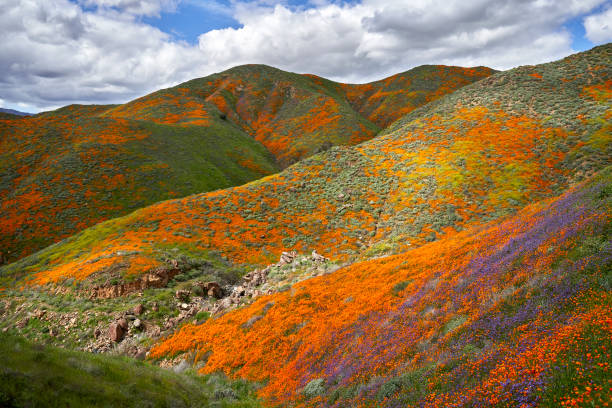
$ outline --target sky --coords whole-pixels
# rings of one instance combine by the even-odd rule
[[[612,0],[397,0],[328,1],[324,0],[275,2],[266,0],[0,0],[0,106],[33,113],[74,103],[122,103],[156,90],[243,64],[262,63],[293,72],[316,74],[337,81],[359,83],[373,81],[424,64],[471,66],[485,65],[499,70],[551,61],[612,41]]]

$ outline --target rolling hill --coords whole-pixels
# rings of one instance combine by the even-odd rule
[[[485,67],[467,68],[440,66],[422,66],[370,84],[342,84],[311,75],[299,75],[263,65],[243,65],[217,74],[183,83],[175,87],[159,91],[108,111],[103,116],[137,119],[161,123],[205,125],[220,118],[231,122],[263,144],[274,156],[279,164],[284,167],[324,149],[337,145],[353,145],[372,138],[379,130],[410,111],[459,88],[490,75],[496,71]]]
[[[261,392],[270,406],[320,407],[413,406],[431,407],[518,406],[560,406],[573,401],[597,407],[611,399],[609,364],[612,341],[611,285],[612,271],[612,167],[608,167],[595,177],[558,198],[528,206],[513,217],[473,228],[402,254],[353,264],[327,275],[306,280],[279,294],[260,297],[251,305],[198,325],[189,324],[151,350],[151,357],[170,356],[190,351],[205,363],[202,374],[219,371],[267,384]]]
[[[62,116],[56,127],[72,119],[76,130],[85,116],[91,123],[130,127],[128,132],[64,133],[78,146],[103,139],[118,152],[153,137],[133,130],[189,135],[216,126],[246,137],[265,163],[282,170],[246,184],[159,202],[95,225],[0,269],[0,332],[63,347],[144,357],[163,367],[191,367],[208,379],[226,376],[237,381],[220,383],[253,405],[255,388],[265,407],[515,407],[604,406],[612,399],[610,366],[612,343],[612,43],[553,62],[495,73],[427,65],[371,84],[343,85],[310,75],[294,75],[263,66],[244,66],[155,93],[121,106],[75,106],[31,119]],[[111,365],[103,384],[116,382],[125,361],[67,355],[69,375],[77,362],[96,374],[97,367]],[[29,345],[7,338],[8,349],[24,350],[26,369],[11,359],[11,365],[40,376],[42,364]],[[146,377],[167,386],[181,378],[139,366]],[[215,389],[185,378],[202,401]],[[49,199],[34,195],[30,202],[33,208]],[[15,149],[12,156],[28,155],[25,145]],[[116,197],[134,202],[126,193]],[[182,401],[182,388],[173,393]],[[117,163],[134,163],[130,157]]]
[[[71,106],[25,118],[8,115],[0,116],[0,213],[0,244],[3,248],[1,261],[12,261],[36,251],[101,221],[118,216],[161,200],[234,186],[274,173],[291,162],[338,144],[356,144],[375,135],[380,128],[352,106],[361,91],[362,85],[344,85],[306,75],[293,74],[262,65],[248,65],[159,91],[123,105],[111,106]],[[366,110],[373,106],[388,119],[492,73],[487,67],[470,69],[438,66],[418,68],[363,89],[369,101]]]
[[[100,224],[1,270],[6,282],[22,277],[30,284],[45,285],[81,279],[86,287],[90,275],[98,281],[110,272],[119,279],[129,279],[168,262],[170,249],[174,255],[198,258],[223,257],[238,265],[266,265],[276,260],[283,251],[309,252],[315,249],[334,260],[348,261],[404,251],[456,233],[466,227],[504,217],[533,202],[560,194],[571,185],[607,165],[611,159],[610,128],[611,45],[607,45],[548,64],[522,67],[493,75],[415,110],[403,117],[374,139],[354,147],[337,147],[308,158],[278,174],[241,186],[164,202],[139,210],[127,216]]]
[[[0,212],[2,216],[0,227],[0,243],[4,257],[10,260],[29,254],[96,223],[125,213],[160,200],[189,194],[198,191],[208,191],[243,183],[277,171],[274,160],[262,146],[247,135],[236,131],[232,126],[222,123],[207,128],[193,127],[175,127],[131,120],[100,117],[100,113],[107,111],[109,106],[72,106],[30,117],[11,120],[0,120],[0,195]]]

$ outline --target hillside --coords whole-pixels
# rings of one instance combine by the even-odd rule
[[[278,171],[274,160],[262,146],[247,135],[238,131],[229,124],[221,123],[205,128],[195,127],[177,127],[131,120],[100,117],[110,106],[82,106],[72,105],[59,110],[24,118],[0,120],[0,214],[0,243],[4,258],[13,259],[29,254],[101,221],[121,215],[157,201],[201,191],[208,191],[244,183]]]
[[[277,260],[281,252],[291,249],[304,253],[315,249],[334,260],[348,261],[404,251],[456,233],[466,227],[504,217],[532,202],[560,194],[571,185],[607,165],[612,157],[610,138],[610,88],[612,84],[611,45],[606,45],[552,63],[523,67],[495,74],[409,113],[377,137],[356,147],[336,147],[304,160],[280,173],[243,186],[164,202],[139,210],[127,216],[100,224],[23,260],[0,269],[6,283],[22,278],[30,284],[41,285],[79,281],[82,289],[114,280],[130,280],[152,269],[172,263],[172,258],[222,258],[239,265],[265,265]]]
[[[221,118],[234,124],[263,144],[283,167],[334,145],[354,145],[371,138],[382,128],[412,110],[459,88],[490,75],[495,71],[485,67],[469,68],[438,66],[423,66],[379,81],[364,85],[342,84],[311,75],[299,75],[263,65],[244,65],[207,77],[193,80],[146,96],[108,111],[103,115],[152,121],[159,123],[194,124],[204,126]]]
[[[316,84],[306,76],[287,72],[263,65],[243,65],[220,73],[186,82],[173,88],[165,89],[107,111],[104,116],[151,121],[157,123],[206,126],[219,121],[230,123],[250,135],[272,153],[279,164],[283,167],[317,151],[333,145],[357,144],[374,136],[380,129],[353,110],[343,97],[330,86]]]
[[[406,72],[394,75],[386,79],[365,84],[341,84],[341,89],[345,94],[347,99],[354,109],[366,117],[381,128],[385,128],[401,117],[415,109],[471,83],[497,72],[486,67],[466,68],[427,65],[418,67]]]
[[[281,168],[302,158],[335,145],[353,145],[372,137],[381,129],[361,113],[368,114],[371,105],[389,121],[403,113],[466,84],[488,76],[493,71],[486,68],[424,67],[366,86],[340,84],[306,75],[293,74],[262,65],[247,65],[165,89],[122,105],[112,106],[69,106],[55,111],[24,118],[6,114],[0,117],[0,210],[0,244],[3,248],[0,263],[18,259],[97,223],[162,200],[234,186],[277,172]],[[354,104],[362,92],[369,102],[366,108]]]
[[[557,198],[526,207],[513,217],[473,228],[399,255],[354,264],[334,272],[296,284],[289,291],[261,297],[252,304],[199,325],[189,324],[150,351],[152,358],[196,351],[196,360],[205,363],[202,374],[221,370],[232,376],[267,382],[262,394],[272,406],[308,406],[343,407],[378,406],[463,407],[486,406],[512,407],[525,406],[600,406],[611,399],[612,299],[610,289],[612,274],[612,169],[608,167],[588,182]]]
[[[22,339],[2,334],[0,338],[0,353],[3,363],[0,369],[0,405],[6,408],[31,407],[109,407],[113,406],[132,407],[255,407],[260,406],[253,394],[253,387],[241,381],[232,382],[219,375],[204,377],[198,377],[190,373],[176,373],[170,370],[164,370],[146,363],[125,358],[97,355],[32,344]]]
[[[0,405],[88,405],[90,400],[101,405],[238,406],[305,407],[601,407],[612,401],[612,239],[612,43],[553,62],[504,71],[425,66],[370,84],[341,84],[311,75],[292,74],[261,65],[243,66],[159,91],[123,105],[69,107],[20,119],[6,115],[0,118],[2,221],[7,243],[27,253],[64,234],[77,233],[0,268],[0,356],[6,364],[0,370]]]

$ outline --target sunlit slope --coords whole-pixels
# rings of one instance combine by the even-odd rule
[[[496,71],[486,67],[467,68],[437,65],[424,65],[379,81],[363,84],[341,84],[342,89],[346,95],[347,99],[357,111],[382,128],[385,128],[396,120],[415,109],[471,83],[475,82],[496,72]]]
[[[519,68],[496,74],[410,113],[377,138],[356,147],[336,147],[298,163],[279,174],[243,186],[161,203],[138,211],[126,217],[101,224],[21,262],[4,268],[4,277],[25,276],[32,283],[60,282],[73,277],[80,279],[109,269],[142,273],[166,259],[165,251],[174,248],[176,255],[203,256],[212,251],[240,264],[265,264],[276,260],[282,251],[290,249],[305,252],[314,249],[334,259],[346,260],[402,251],[453,234],[466,227],[508,215],[529,203],[559,194],[571,184],[611,162],[610,123],[611,47],[607,45],[549,64]]]
[[[390,238],[389,244],[403,248],[422,239],[431,240],[450,231],[461,229],[466,223],[490,220],[510,213],[530,202],[559,193],[571,183],[580,180],[612,162],[612,44],[607,44],[553,63],[522,67],[494,75],[414,111],[396,122],[380,137],[363,146],[362,152],[395,175],[396,182],[379,218],[374,242]]]
[[[169,89],[162,90],[111,110],[106,114],[115,117],[127,117],[163,123],[208,125],[220,120],[226,121],[243,130],[266,147],[283,167],[319,150],[335,145],[355,144],[373,137],[380,129],[353,110],[341,95],[326,87],[318,85],[306,77],[263,65],[244,65],[217,74],[193,80]]]
[[[588,182],[557,198],[529,206],[508,219],[479,226],[399,255],[353,264],[333,273],[296,284],[291,290],[258,299],[255,303],[197,326],[189,324],[151,351],[152,357],[172,356],[184,352],[197,351],[197,358],[207,363],[201,372],[223,371],[230,375],[268,383],[261,393],[272,406],[319,406],[332,407],[387,406],[454,407],[497,406],[501,407],[574,405],[601,406],[611,398],[612,297],[610,291],[612,267],[612,168],[608,167]]]
[[[161,200],[241,184],[278,171],[273,158],[263,147],[249,136],[225,123],[215,124],[207,128],[170,126],[117,118],[100,117],[110,106],[72,106],[30,117],[0,119],[0,245],[4,256],[13,259],[29,254],[101,221],[121,215]]]
[[[423,67],[367,85],[344,85],[311,75],[299,75],[263,65],[244,65],[213,75],[197,79],[157,92],[111,110],[104,115],[183,125],[193,124],[207,126],[220,119],[231,122],[263,144],[283,167],[334,145],[353,145],[372,138],[383,127],[402,114],[465,85],[490,75],[493,71],[485,68],[471,69],[452,67]],[[379,116],[385,116],[386,120],[379,120]]]
[[[293,162],[334,145],[354,145],[372,137],[381,129],[355,109],[355,100],[362,91],[367,99],[388,100],[379,92],[372,96],[373,89],[393,88],[393,103],[379,104],[376,110],[395,116],[466,84],[489,75],[492,71],[448,67],[416,69],[373,85],[343,85],[315,77],[290,73],[262,65],[247,65],[156,92],[123,105],[111,106],[70,106],[59,110],[25,118],[8,114],[0,115],[0,182],[2,221],[0,236],[4,256],[11,261],[24,256],[96,223],[161,200],[238,185],[275,172]]]

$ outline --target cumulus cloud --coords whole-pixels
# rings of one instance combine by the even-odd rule
[[[344,81],[359,82],[376,79],[426,63],[469,66],[484,65],[499,69],[553,60],[573,53],[571,34],[563,28],[563,22],[594,10],[606,0],[519,0],[511,2],[503,0],[416,0],[410,1],[366,0],[358,4],[330,3],[321,0],[311,3],[312,7],[292,7],[261,2],[233,2],[228,11],[241,26],[202,33],[196,46],[177,41],[169,35],[142,21],[141,16],[152,16],[176,8],[179,0],[4,0],[0,8],[0,97],[5,105],[28,104],[34,110],[76,102],[99,103],[122,102],[156,89],[246,63],[263,63],[298,72],[309,72]],[[610,40],[610,9],[584,19],[588,38],[598,42]],[[211,10],[221,7],[217,1],[182,0],[192,4],[199,3]]]
[[[245,5],[237,8],[236,17],[243,27],[211,31],[199,37],[199,48],[221,65],[229,65],[232,61],[245,62],[262,62],[292,70],[312,72],[342,80],[354,81],[373,80],[417,65],[431,63],[466,65],[485,65],[500,69],[506,69],[523,64],[534,64],[560,58],[571,53],[571,35],[561,25],[570,18],[587,12],[600,4],[601,0],[518,1],[492,0],[414,0],[407,6],[405,1],[364,0],[360,5],[328,4],[315,9],[293,10],[281,5],[270,8]]]
[[[595,43],[600,43],[612,41],[612,7],[609,7],[601,13],[589,16],[584,19],[584,25],[587,39]]]
[[[23,102],[33,107],[48,108],[74,102],[111,102],[128,98],[200,73],[195,67],[205,62],[205,56],[196,48],[184,44],[172,42],[169,36],[155,28],[137,21],[132,15],[109,10],[102,12],[85,12],[77,5],[66,0],[7,0],[0,15],[0,70],[3,74],[0,80],[0,94],[5,101],[13,103]]]

